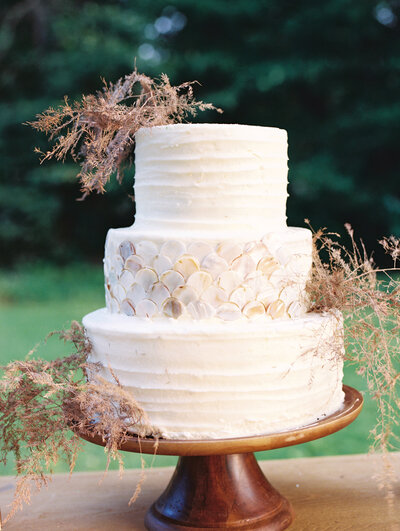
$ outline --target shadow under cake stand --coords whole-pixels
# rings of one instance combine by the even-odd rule
[[[286,529],[291,524],[294,515],[289,501],[276,490],[267,480],[257,462],[253,452],[268,450],[299,444],[327,436],[349,425],[360,413],[363,402],[362,395],[355,389],[344,385],[345,400],[341,409],[319,421],[298,429],[273,434],[229,439],[199,440],[176,440],[130,437],[120,446],[120,450],[139,453],[180,456],[176,469],[166,489],[148,510],[145,520],[146,528],[151,531],[184,531],[204,529],[264,530],[273,531]],[[90,442],[104,446],[101,436],[77,434]]]

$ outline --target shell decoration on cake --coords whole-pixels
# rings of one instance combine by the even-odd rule
[[[176,240],[170,240],[159,243],[149,240],[134,242],[125,239],[118,245],[106,242],[106,254],[104,259],[106,298],[106,306],[110,312],[139,317],[169,317],[175,319],[189,317],[196,320],[216,318],[228,321],[240,319],[290,319],[306,313],[305,304],[298,301],[311,265],[302,254],[288,255],[279,248],[271,252],[265,238],[261,241],[248,242],[244,244],[224,242],[213,245],[201,241],[187,243]],[[299,272],[297,280],[293,271]]]

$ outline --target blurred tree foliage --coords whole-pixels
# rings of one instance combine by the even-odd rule
[[[290,180],[288,210],[290,225],[302,225],[304,217],[310,218],[314,227],[324,226],[342,232],[343,223],[349,221],[372,249],[381,235],[400,234],[400,187],[398,183],[400,124],[400,1],[304,0],[175,0],[171,4],[158,0],[106,0],[99,2],[76,0],[1,0],[0,13],[0,251],[2,264],[40,256],[59,261],[80,258],[100,258],[106,227],[127,225],[133,221],[133,207],[129,194],[133,179],[133,168],[121,188],[112,183],[107,196],[92,196],[83,203],[75,201],[80,192],[75,179],[77,168],[73,163],[39,165],[33,146],[46,149],[46,140],[23,124],[50,105],[57,105],[66,93],[73,99],[101,88],[100,76],[113,81],[131,70],[136,56],[138,69],[153,76],[165,71],[174,83],[196,79],[203,84],[196,91],[197,96],[223,108],[225,114],[201,114],[199,121],[234,122],[282,127],[289,132]]]

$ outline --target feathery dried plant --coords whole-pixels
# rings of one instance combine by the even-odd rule
[[[50,150],[45,153],[35,150],[42,155],[41,162],[53,158],[64,161],[68,153],[77,161],[81,161],[81,169],[77,176],[81,181],[83,197],[93,191],[103,193],[107,183],[114,173],[120,183],[123,177],[124,168],[131,157],[134,146],[134,136],[139,128],[171,124],[183,122],[188,115],[195,116],[198,111],[211,110],[222,111],[211,104],[194,100],[193,86],[196,82],[186,82],[176,86],[172,86],[167,75],[163,73],[159,79],[153,79],[138,72],[135,67],[133,72],[118,80],[115,84],[104,81],[103,90],[93,95],[84,95],[81,100],[70,104],[66,96],[63,104],[57,108],[51,107],[37,117],[36,121],[27,123],[35,129],[45,133],[54,144]]]
[[[117,460],[122,473],[123,461],[118,449],[129,435],[129,430],[134,426],[139,437],[153,432],[144,412],[130,393],[124,390],[118,381],[111,383],[99,376],[99,365],[88,362],[90,345],[80,324],[74,321],[68,331],[54,332],[64,341],[73,342],[76,351],[69,356],[50,361],[29,358],[30,352],[26,361],[15,361],[2,368],[3,376],[0,382],[0,461],[5,464],[10,454],[15,455],[17,479],[13,502],[4,523],[12,517],[24,504],[30,502],[32,486],[39,490],[48,483],[52,470],[61,457],[66,459],[72,473],[82,442],[77,433],[101,436],[107,453],[107,470],[111,460]],[[141,481],[131,499],[135,500],[140,490]]]
[[[400,351],[400,270],[397,265],[400,255],[400,240],[392,236],[379,242],[393,261],[393,267],[386,269],[378,269],[361,241],[359,245],[355,241],[353,229],[346,223],[346,229],[351,241],[351,246],[348,250],[340,240],[340,235],[320,230],[314,233],[314,250],[312,276],[306,287],[310,312],[340,311],[343,315],[345,334],[345,350],[337,353],[357,366],[357,372],[365,378],[370,394],[376,401],[379,415],[377,425],[371,429],[372,447],[385,453],[389,450],[397,447],[398,441],[394,429],[400,417],[399,369]]]

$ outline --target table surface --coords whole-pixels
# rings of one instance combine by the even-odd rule
[[[378,488],[376,477],[385,469],[380,455],[356,455],[261,461],[260,465],[270,482],[291,501],[296,515],[290,531],[368,531],[400,531],[400,453],[393,453],[390,458],[396,482],[394,486],[394,502],[390,503],[388,494]],[[99,472],[75,473],[71,476],[60,474],[55,475],[49,486],[33,496],[31,505],[27,506],[3,527],[4,531],[56,531],[100,531],[119,530],[144,531],[143,521],[146,510],[165,488],[174,469],[167,467],[146,469],[142,491],[137,501],[129,507],[128,502],[141,475],[141,470],[126,470],[120,480],[118,472],[111,471],[105,476]],[[4,476],[0,478],[0,506],[4,517],[7,512],[7,505],[11,502],[15,481],[13,477]]]

